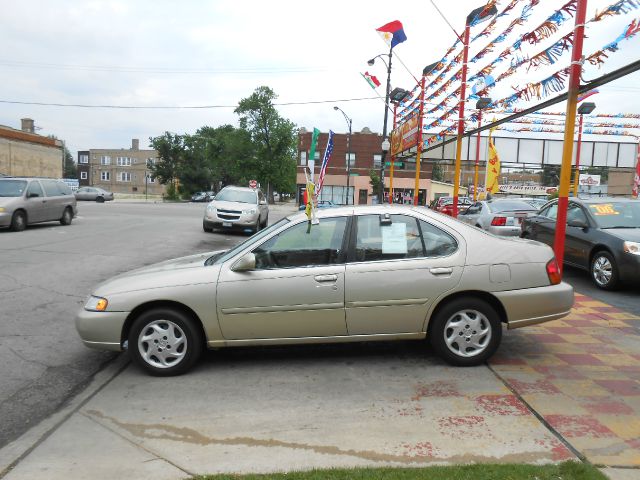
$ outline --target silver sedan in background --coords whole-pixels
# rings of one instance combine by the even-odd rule
[[[521,230],[522,219],[537,212],[537,208],[526,202],[521,200],[511,199],[496,199],[492,200],[476,202],[458,216],[459,219],[466,223],[476,226],[496,235],[505,236],[520,236]]]
[[[114,200],[114,196],[113,192],[109,192],[101,188],[95,187],[80,187],[74,194],[77,200],[94,201],[100,203]]]

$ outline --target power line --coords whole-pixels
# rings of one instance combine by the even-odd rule
[[[79,104],[67,104],[59,103],[39,102],[4,100],[0,100],[0,103],[9,104],[42,106],[83,108],[128,109],[154,110],[163,109],[170,109],[174,110],[183,109],[207,109],[230,108],[237,108],[238,105],[211,105],[189,106],[151,106],[129,105],[101,105]],[[320,104],[361,101],[375,100],[379,97],[366,97],[362,98],[340,99],[296,102],[288,102],[274,103],[273,106],[284,106],[303,105]]]

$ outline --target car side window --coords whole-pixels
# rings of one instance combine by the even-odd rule
[[[42,188],[39,183],[38,181],[34,181],[29,184],[29,186],[27,190],[27,197],[28,199],[31,194],[36,194],[37,197],[42,197],[44,196]]]
[[[557,203],[554,203],[540,212],[540,215],[546,217],[550,219],[554,219],[554,221],[557,217]]]
[[[478,202],[470,206],[463,214],[467,215],[471,215],[479,213],[482,207],[482,204]]]
[[[303,267],[316,266],[343,263],[342,246],[347,221],[347,217],[337,217],[333,218],[323,218],[318,225],[311,225],[307,222],[300,223],[272,237],[253,251],[256,258],[256,270]]]
[[[73,194],[70,188],[66,183],[59,181],[56,184],[60,195],[71,195]]]
[[[60,195],[60,191],[57,185],[57,182],[53,180],[41,180],[41,182],[47,197],[53,197],[58,196]]]
[[[570,203],[568,208],[567,215],[567,222],[578,220],[584,222],[588,224],[587,218],[584,212],[580,206],[574,203]]]
[[[416,218],[404,215],[390,215],[391,224],[381,224],[381,215],[364,215],[357,217],[357,230],[355,252],[355,260],[359,262],[396,259],[424,257],[424,248]]]
[[[419,222],[421,231],[424,241],[426,257],[438,257],[451,255],[453,253],[458,249],[458,244],[454,237],[440,229],[425,221],[421,220]]]

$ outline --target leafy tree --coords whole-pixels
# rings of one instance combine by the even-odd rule
[[[372,168],[369,173],[370,178],[370,182],[369,182],[372,188],[372,191],[375,192],[379,191],[380,183],[380,181],[379,170],[375,168]]]
[[[64,154],[65,156],[64,161],[63,178],[71,179],[78,178],[77,166],[72,155],[65,145],[64,148]]]
[[[444,181],[444,172],[442,167],[439,163],[435,162],[433,165],[432,174],[432,180],[435,181],[440,181],[440,182]]]
[[[170,188],[167,190],[170,198],[175,198],[176,194],[176,187],[175,182],[179,177],[180,164],[184,157],[184,137],[180,135],[171,133],[167,131],[164,135],[150,138],[150,144],[158,153],[158,160],[153,164],[148,165],[153,177],[157,178],[160,183],[164,185],[170,184]]]
[[[541,181],[542,186],[558,186],[559,182],[560,168],[559,166],[549,165],[545,165],[540,173],[541,173],[541,178],[540,183]]]
[[[278,97],[272,89],[266,86],[260,86],[250,96],[241,100],[235,111],[240,117],[240,128],[247,131],[250,135],[255,157],[258,159],[257,166],[257,179],[264,187],[265,183],[269,203],[274,203],[273,196],[273,191],[293,191],[295,184],[296,162],[296,142],[295,125],[290,121],[280,116],[272,102]]]

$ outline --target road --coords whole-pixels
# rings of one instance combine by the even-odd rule
[[[79,215],[68,228],[55,223],[32,226],[25,231],[17,233],[0,228],[0,379],[0,448],[60,407],[69,398],[84,387],[94,374],[113,358],[114,354],[90,350],[83,346],[75,332],[74,317],[95,285],[116,274],[174,257],[227,248],[246,238],[244,234],[207,234],[200,225],[205,204],[103,203],[81,202],[79,206]],[[269,217],[272,223],[284,215],[273,208]]]

